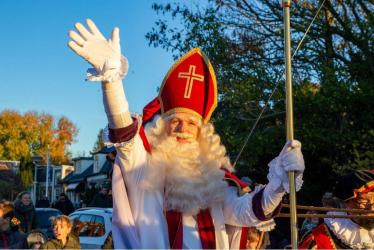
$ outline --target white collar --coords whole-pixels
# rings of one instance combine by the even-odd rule
[[[354,249],[374,249],[374,229],[370,230],[370,231],[360,226],[349,219],[339,218],[325,218],[324,221],[328,227],[334,234],[334,235],[344,243]],[[341,215],[347,215],[343,212],[329,212],[326,214]]]

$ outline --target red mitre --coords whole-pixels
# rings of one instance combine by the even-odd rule
[[[185,112],[190,113],[201,118],[205,124],[208,122],[213,112],[217,105],[217,83],[213,67],[204,53],[199,48],[194,48],[179,59],[170,69],[164,79],[160,89],[159,98],[161,106],[161,113],[164,115],[169,115],[178,112]]]

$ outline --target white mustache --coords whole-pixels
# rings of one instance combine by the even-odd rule
[[[191,134],[187,133],[180,133],[176,132],[172,134],[172,136],[177,137],[184,139],[192,139],[193,137]]]

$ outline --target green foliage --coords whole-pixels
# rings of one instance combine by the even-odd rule
[[[33,175],[34,167],[35,167],[31,159],[27,159],[23,157],[21,157],[19,168],[20,177],[22,182],[22,185],[27,188],[30,188],[32,184],[33,180]]]
[[[150,45],[162,47],[173,52],[176,58],[193,47],[200,47],[212,61],[219,84],[219,105],[212,118],[216,128],[228,150],[230,157],[234,161],[251,129],[269,97],[273,89],[277,89],[236,165],[237,174],[249,176],[259,182],[266,182],[267,163],[278,154],[285,141],[285,111],[282,75],[284,61],[283,52],[283,12],[279,0],[218,0],[205,2],[192,7],[181,4],[154,4],[153,8],[160,15],[169,15],[181,25],[163,20],[156,21],[156,26],[147,35]],[[337,176],[353,169],[372,169],[374,161],[374,118],[371,109],[374,105],[373,77],[374,73],[374,47],[373,17],[374,4],[369,1],[326,1],[321,11],[318,15],[293,62],[294,106],[294,123],[295,137],[303,143],[303,152],[306,164],[305,183],[298,197],[301,203],[318,204],[324,191],[330,191]],[[316,13],[321,1],[293,1],[291,12],[293,51]]]
[[[89,187],[85,189],[85,192],[81,193],[81,199],[83,203],[87,205],[90,204],[90,203],[95,195],[100,191],[98,188],[94,187]]]
[[[92,150],[92,152],[96,152],[102,149],[105,145],[104,146],[103,133],[103,129],[100,129],[98,135],[97,134],[97,139]]]

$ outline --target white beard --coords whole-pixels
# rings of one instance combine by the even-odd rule
[[[142,187],[149,191],[155,190],[164,191],[164,202],[165,210],[175,210],[187,214],[197,214],[200,210],[217,205],[223,202],[225,190],[228,184],[224,181],[224,172],[221,168],[221,163],[219,159],[212,159],[207,152],[203,152],[198,142],[194,141],[190,143],[180,143],[173,137],[166,137],[162,136],[159,140],[152,142],[153,147],[149,159],[149,163],[145,178],[142,183]]]

